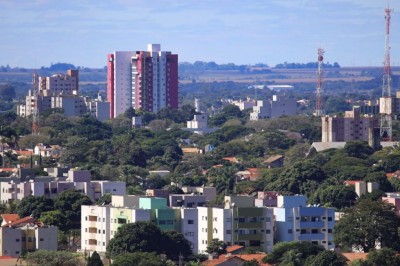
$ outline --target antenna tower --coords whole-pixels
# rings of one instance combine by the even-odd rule
[[[316,98],[316,106],[315,115],[318,116],[323,116],[325,115],[325,111],[323,107],[323,78],[322,80],[323,73],[323,69],[322,71],[323,65],[323,57],[325,52],[322,48],[318,48],[318,69],[317,73],[318,77],[317,79]]]
[[[33,94],[34,100],[34,104],[32,112],[32,134],[39,134],[40,130],[39,119],[39,91],[38,76],[36,72],[33,75],[32,80]]]
[[[384,66],[383,73],[382,96],[380,99],[380,112],[381,116],[380,123],[380,136],[382,140],[388,141],[392,141],[392,108],[391,85],[391,77],[390,54],[390,47],[389,43],[390,29],[390,23],[392,8],[391,10],[389,7],[385,9],[386,30],[385,53]]]

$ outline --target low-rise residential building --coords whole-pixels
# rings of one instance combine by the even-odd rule
[[[396,210],[397,215],[399,215],[400,217],[400,193],[386,193],[386,197],[382,197],[382,201],[385,201],[394,205]]]
[[[18,215],[12,214],[2,214],[3,223],[0,229],[0,256],[20,257],[23,252],[30,252],[38,250],[57,250],[57,235],[58,229],[54,226],[48,226],[36,221],[37,220],[29,216],[21,219]]]
[[[199,206],[205,206],[206,201],[206,197],[201,195],[180,194],[173,194],[169,196],[169,206],[172,207],[178,207],[195,208]]]
[[[34,154],[37,155],[44,157],[49,157],[58,158],[61,156],[62,152],[61,146],[57,145],[50,145],[42,143],[38,143],[34,148]]]
[[[256,120],[263,119],[274,118],[282,116],[291,116],[297,114],[297,104],[296,99],[292,98],[287,98],[283,96],[273,95],[272,99],[268,100],[258,100],[256,104],[253,108],[253,112],[250,113],[250,120]]]
[[[189,194],[201,195],[205,196],[206,200],[207,201],[211,201],[215,199],[217,195],[216,188],[214,187],[202,187],[204,186],[199,187],[187,186],[182,186],[181,188],[184,193]]]
[[[307,206],[306,197],[299,195],[294,196],[278,196],[277,203],[278,207],[273,208],[274,212],[276,229],[276,240],[281,242],[296,241],[305,241],[320,245],[329,250],[334,249],[333,236],[333,229],[335,222],[335,212],[334,208],[329,208],[313,206]]]
[[[10,203],[14,201],[19,201],[28,196],[45,196],[53,198],[57,196],[60,193],[67,190],[74,189],[86,194],[92,201],[97,201],[103,194],[126,195],[126,186],[125,182],[117,181],[96,180],[92,181],[90,175],[90,171],[73,169],[68,171],[68,178],[64,181],[58,181],[53,177],[39,178],[35,178],[34,180],[24,181],[16,181],[12,180],[5,182],[0,182],[0,199],[1,203]]]

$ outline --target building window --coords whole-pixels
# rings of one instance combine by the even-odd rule
[[[271,232],[271,230],[267,229],[266,232],[266,234],[270,234]]]
[[[188,224],[194,224],[194,220],[188,220]]]
[[[42,238],[40,238],[40,241],[43,242],[45,240]]]
[[[292,229],[288,229],[288,234],[292,234],[293,233]]]
[[[226,234],[231,234],[232,233],[231,230],[226,230]]]
[[[332,221],[332,217],[328,217],[328,221]]]
[[[328,229],[328,233],[332,233],[332,229]]]
[[[20,242],[20,239],[16,239],[16,242]]]

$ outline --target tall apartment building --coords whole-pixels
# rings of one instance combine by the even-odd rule
[[[274,212],[276,229],[276,240],[280,242],[295,241],[305,241],[320,245],[330,250],[334,248],[333,237],[333,229],[335,222],[335,210],[331,208],[308,206],[307,205],[305,196],[298,195],[294,196],[278,196],[277,203],[278,207],[273,208]]]
[[[372,143],[376,137],[375,128],[379,128],[378,117],[370,115],[366,115],[362,116],[359,107],[354,107],[352,111],[346,111],[344,117],[330,116],[326,116],[321,118],[322,124],[322,142],[344,142],[356,140],[362,140]]]
[[[66,74],[55,74],[51,76],[36,76],[38,93],[37,97],[31,89],[26,97],[25,104],[21,104],[17,106],[17,114],[22,117],[25,117],[33,114],[34,110],[36,110],[40,113],[50,109],[63,109],[65,116],[81,116],[88,113],[101,121],[109,119],[110,108],[108,102],[103,102],[99,96],[97,100],[92,100],[87,97],[83,97],[79,96],[79,74],[78,70],[68,70]]]
[[[107,94],[110,105],[110,115],[112,119],[123,113],[129,108],[139,109],[154,112],[166,107],[178,108],[178,55],[170,52],[161,51],[160,44],[148,44],[148,51],[116,51],[112,54],[108,54],[107,71]]]

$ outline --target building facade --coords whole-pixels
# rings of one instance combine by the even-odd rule
[[[275,218],[276,232],[276,240],[281,242],[296,241],[309,242],[323,246],[326,249],[330,250],[334,248],[333,237],[333,229],[335,222],[335,210],[332,208],[328,208],[312,206],[307,206],[306,200],[305,196],[298,195],[296,196],[278,196],[277,203],[278,207],[273,208]]]
[[[291,116],[297,114],[297,103],[295,99],[283,97],[284,96],[273,95],[272,100],[258,100],[256,105],[253,108],[253,112],[250,113],[250,120],[254,120],[253,121],[261,119],[276,118],[282,116]]]
[[[375,128],[379,128],[378,117],[370,115],[366,115],[362,116],[359,108],[355,107],[352,111],[346,111],[344,117],[336,117],[326,116],[321,118],[322,124],[322,142],[344,142],[358,140],[367,141],[365,142],[371,143],[374,141],[375,135]]]
[[[178,55],[170,52],[161,51],[160,44],[148,44],[148,51],[117,51],[107,56],[108,60],[107,67],[107,94],[110,105],[110,117],[113,118],[123,113],[129,108],[139,109],[151,112],[156,112],[165,107],[178,108]]]

